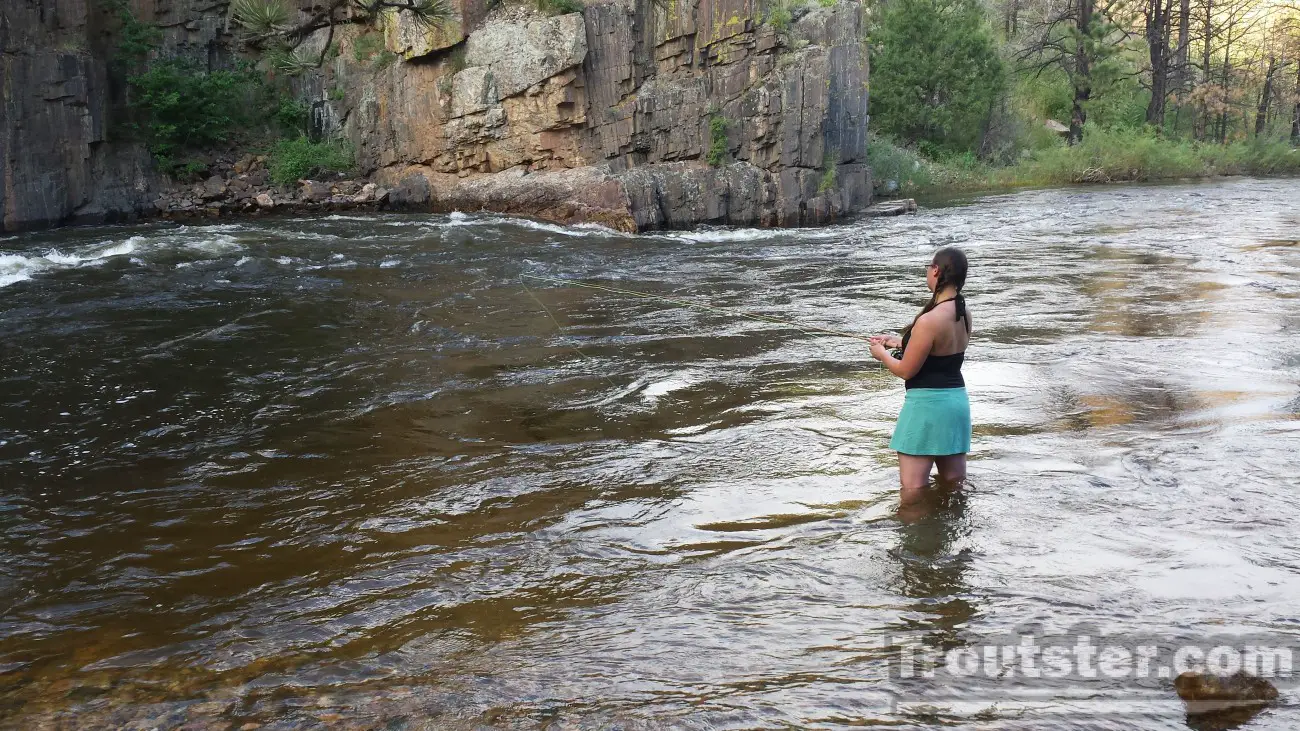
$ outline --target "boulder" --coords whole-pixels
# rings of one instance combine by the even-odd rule
[[[1069,132],[1069,126],[1055,120],[1049,119],[1045,122],[1044,127],[1049,131],[1060,136],[1066,136]]]
[[[482,67],[489,70],[500,97],[508,97],[521,92],[565,70],[582,64],[587,54],[586,28],[581,12],[566,15],[514,23],[492,23],[470,34],[466,44],[465,62],[471,67]]]
[[[203,185],[204,191],[203,198],[207,200],[211,200],[219,198],[226,194],[227,188],[225,180],[219,175],[213,175],[206,180]]]
[[[889,217],[905,215],[916,212],[918,208],[915,199],[897,199],[899,200],[885,201],[869,206],[862,211],[863,215],[869,217]]]
[[[366,183],[358,193],[351,198],[351,202],[360,203],[370,202],[376,200],[375,194],[378,186],[373,183]]]
[[[256,203],[260,208],[270,209],[275,207],[276,203],[269,193],[264,192],[257,195],[255,198]]]
[[[466,68],[452,78],[452,96],[451,117],[457,118],[485,110],[499,102],[500,96],[492,70],[485,66]]]
[[[332,194],[331,186],[327,183],[310,180],[299,180],[301,187],[299,196],[303,201],[310,202],[319,202],[327,200]]]

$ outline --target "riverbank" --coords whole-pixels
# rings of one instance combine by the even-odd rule
[[[1223,145],[1159,138],[1141,133],[1091,129],[1081,144],[1071,147],[1061,145],[1026,152],[1020,161],[1010,166],[993,166],[967,156],[935,160],[883,138],[873,137],[867,149],[879,195],[926,194],[1119,182],[1149,182],[1245,175],[1263,177],[1300,175],[1300,151],[1281,141],[1242,141]]]

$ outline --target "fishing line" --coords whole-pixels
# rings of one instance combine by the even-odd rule
[[[869,342],[869,336],[808,325],[792,321],[731,308],[721,307],[616,287],[595,284],[560,278],[529,274],[522,274],[521,279],[530,279],[568,286],[580,287],[640,298],[649,299],[701,310],[715,312],[793,328],[808,334],[824,334],[851,338]]]
[[[544,303],[521,279],[521,285],[526,293],[538,304],[555,325],[558,332],[563,333],[563,327]],[[571,349],[588,362],[595,364],[596,360],[586,354],[575,345],[568,345]],[[613,388],[618,389],[617,384],[606,374],[597,367],[597,371]]]

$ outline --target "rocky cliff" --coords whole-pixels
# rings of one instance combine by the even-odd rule
[[[419,26],[403,15],[388,15],[380,30],[356,23],[309,36],[302,49],[327,61],[295,80],[297,92],[310,103],[317,133],[347,137],[354,145],[361,169],[389,192],[388,205],[517,213],[564,222],[595,221],[627,230],[687,226],[703,222],[755,225],[819,224],[868,204],[872,182],[866,162],[867,61],[861,4],[848,1],[793,9],[793,21],[781,31],[762,21],[765,9],[752,0],[620,0],[588,4],[581,12],[548,17],[524,6],[474,0],[453,0],[454,18],[436,29]],[[93,0],[13,0],[0,21],[4,65],[3,159],[5,229],[148,212],[164,182],[151,178],[147,157],[133,144],[114,144],[107,133],[111,96]],[[215,65],[231,56],[237,40],[227,31],[225,3],[184,0],[135,0],[137,17],[163,26],[170,49],[204,56]],[[301,0],[301,12],[310,13],[312,0]]]

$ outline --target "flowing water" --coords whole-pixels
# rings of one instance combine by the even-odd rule
[[[7,728],[823,728],[856,726],[994,728],[1186,728],[1168,681],[1076,680],[1021,684],[1042,702],[1007,703],[999,680],[909,677],[894,669],[900,638],[951,650],[1033,626],[1040,633],[1096,632],[1166,641],[1251,634],[1300,639],[1300,181],[1242,181],[1026,192],[932,206],[914,216],[795,231],[716,230],[640,236],[477,215],[389,215],[66,230],[0,239],[0,726]],[[588,280],[867,334],[899,327],[920,307],[929,253],[943,245],[964,246],[973,265],[967,287],[976,329],[965,367],[975,424],[969,489],[900,511],[889,437],[904,388],[869,359],[865,343],[587,289],[521,281],[521,273]],[[1293,690],[1283,688],[1283,704],[1254,718],[1251,729],[1300,726]]]

